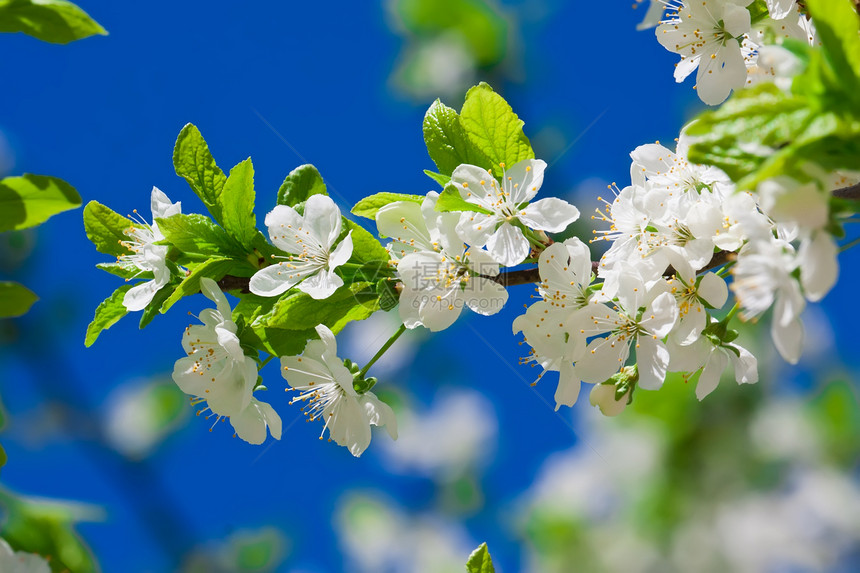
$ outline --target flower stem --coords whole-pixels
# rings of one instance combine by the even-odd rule
[[[738,312],[740,310],[740,306],[737,301],[735,304],[725,317],[724,317],[721,322],[727,325]]]
[[[402,324],[399,328],[361,370],[359,373],[359,377],[363,378],[372,365],[381,357],[406,330],[406,326]]]
[[[259,367],[259,369],[261,369],[275,357],[274,353],[262,361]]]

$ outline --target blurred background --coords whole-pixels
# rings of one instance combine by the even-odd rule
[[[595,416],[584,393],[577,407],[553,412],[554,376],[531,388],[537,372],[516,365],[522,350],[509,325],[532,293],[528,286],[513,287],[507,311],[487,319],[468,314],[442,335],[410,331],[374,369],[380,395],[398,409],[400,440],[378,433],[360,460],[328,441],[289,404],[275,365],[264,368],[270,401],[284,419],[284,438],[254,448],[195,417],[169,377],[189,316],[209,304],[201,296],[184,300],[141,333],[129,316],[85,350],[83,334],[97,304],[117,287],[120,280],[94,268],[105,259],[86,241],[79,210],[58,216],[34,231],[0,234],[0,277],[26,282],[42,297],[26,317],[0,322],[0,394],[3,404],[1,439],[10,459],[1,476],[2,536],[30,539],[83,572],[96,566],[107,572],[460,572],[471,549],[486,540],[500,572],[848,572],[860,569],[860,407],[857,402],[856,249],[844,253],[838,287],[805,314],[808,345],[800,365],[791,368],[775,357],[765,325],[744,330],[741,341],[759,356],[762,382],[739,389],[731,378],[699,405],[691,386],[672,378],[660,392],[641,392],[620,419]],[[629,152],[642,143],[673,140],[684,123],[702,109],[690,85],[673,84],[673,56],[635,26],[644,14],[627,3],[591,5],[553,0],[395,0],[379,3],[161,1],[137,4],[84,0],[79,3],[111,33],[62,47],[18,35],[1,35],[0,175],[30,172],[59,176],[74,185],[86,201],[96,199],[121,213],[148,212],[150,188],[155,184],[190,213],[204,208],[172,168],[172,143],[185,122],[199,126],[222,169],[253,156],[260,222],[273,203],[286,173],[302,163],[315,163],[342,209],[376,191],[423,193],[435,187],[421,170],[433,168],[421,139],[422,114],[437,96],[458,110],[468,86],[485,79],[507,98],[522,119],[537,155],[549,164],[544,192],[574,201],[584,214],[576,232],[590,237],[589,215],[608,182],[629,183]],[[339,336],[342,356],[365,362],[397,327],[397,318],[380,313]]]

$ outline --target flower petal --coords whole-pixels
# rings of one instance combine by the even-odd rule
[[[533,229],[551,232],[560,232],[565,230],[569,224],[577,220],[580,214],[579,210],[568,202],[558,198],[550,197],[531,203],[520,212],[518,219]]]
[[[340,210],[328,195],[317,194],[309,197],[305,204],[302,227],[313,235],[324,250],[328,250],[340,234],[342,222]]]
[[[515,266],[523,262],[527,258],[530,251],[530,246],[521,229],[506,222],[501,225],[489,239],[486,245],[488,251],[496,261],[503,265],[508,267]]]
[[[310,276],[300,283],[297,288],[317,300],[325,299],[332,295],[336,290],[344,284],[343,279],[333,271],[323,269],[318,272]]]
[[[126,292],[123,298],[123,304],[129,312],[133,312],[142,310],[146,308],[152,300],[159,288],[158,284],[153,280],[139,283]]]
[[[501,285],[490,279],[479,277],[473,277],[466,285],[462,293],[466,304],[471,310],[479,314],[487,316],[495,314],[502,310],[508,299],[508,290]]]

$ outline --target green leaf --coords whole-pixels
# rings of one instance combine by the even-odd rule
[[[435,206],[435,210],[441,212],[457,212],[468,211],[479,212],[487,214],[492,214],[492,212],[482,207],[466,201],[462,197],[457,189],[453,186],[448,186],[440,195]]]
[[[29,174],[0,179],[0,232],[23,229],[39,225],[55,214],[78,207],[82,204],[80,196],[74,188],[63,180],[53,177]]]
[[[395,287],[395,281],[388,279],[381,279],[376,284],[376,291],[379,301],[380,309],[384,311],[388,311],[396,307],[399,301],[399,294]]]
[[[487,84],[483,82],[468,91],[459,117],[469,139],[490,161],[494,170],[501,162],[509,167],[522,160],[534,158],[534,153],[528,139],[523,132],[522,128],[524,124],[512,110],[509,104]]]
[[[254,182],[254,170],[250,157],[233,168],[230,172],[218,200],[222,214],[224,230],[250,251],[253,240],[257,232],[254,210],[255,199]]]
[[[120,287],[108,298],[97,307],[93,321],[88,326],[85,339],[85,346],[90,347],[97,339],[101,332],[108,329],[112,326],[129,312],[123,304],[123,300],[126,292],[133,287],[129,284],[125,284]]]
[[[268,315],[259,319],[266,327],[293,330],[313,330],[318,324],[324,324],[337,334],[349,321],[365,319],[379,309],[378,298],[373,283],[361,281],[353,283],[340,288],[324,300],[315,300],[307,294],[297,290],[290,291],[280,298]]]
[[[424,170],[424,173],[443,188],[448,185],[451,179],[450,176],[437,173],[428,170]]]
[[[344,218],[343,219],[344,228],[348,231],[352,231],[353,252],[350,260],[360,263],[384,262],[387,265],[391,257],[388,252],[372,234],[356,223]]]
[[[307,164],[298,167],[292,171],[285,179],[278,192],[277,199],[277,204],[281,205],[294,206],[307,200],[310,196],[318,194],[325,195],[327,194],[326,186],[319,172],[313,165]]]
[[[486,543],[482,543],[479,547],[472,552],[466,564],[467,573],[495,573],[495,571],[489,551]]]
[[[133,253],[121,243],[130,240],[125,231],[133,227],[133,221],[118,214],[106,206],[91,200],[84,208],[83,219],[86,234],[90,241],[94,243],[98,252],[119,257],[124,255]]]
[[[423,130],[424,140],[429,154],[441,174],[450,176],[454,170],[461,164],[473,164],[487,169],[495,166],[492,160],[473,141],[467,134],[460,117],[455,110],[445,105],[438,98],[430,107],[426,113],[423,122]]]
[[[352,209],[350,213],[363,217],[374,220],[377,212],[383,207],[393,202],[402,201],[406,201],[416,203],[420,205],[426,197],[422,195],[403,194],[387,192],[381,192],[361,199]]]
[[[200,292],[200,281],[202,277],[207,277],[217,281],[225,276],[236,263],[231,259],[225,258],[213,258],[195,267],[188,276],[186,276],[175,290],[165,300],[159,309],[162,314],[167,312],[167,310],[182,298]]]
[[[70,502],[30,498],[13,494],[7,490],[0,490],[0,503],[3,507],[4,521],[2,536],[14,550],[37,554],[50,558],[48,562],[52,573],[92,573],[100,569],[89,549],[76,532],[74,526],[77,521],[91,521],[104,519],[103,512],[98,508]]]
[[[819,38],[836,75],[849,91],[860,83],[860,20],[854,3],[848,0],[809,0],[806,5],[815,23],[817,34]]]
[[[32,305],[38,300],[38,296],[30,290],[19,283],[11,282],[0,282],[0,318],[17,317],[27,313]]]
[[[262,347],[266,352],[278,356],[293,356],[301,354],[309,340],[317,337],[314,329],[298,330],[268,327],[262,324],[257,324],[246,330],[243,337],[243,343],[249,342],[255,347]]]
[[[208,217],[198,214],[177,214],[170,217],[157,219],[158,226],[166,241],[188,256],[193,260],[207,260],[212,257],[222,258],[226,256],[245,257],[245,250],[230,237],[225,230],[213,223]]]
[[[184,178],[202,201],[217,222],[221,222],[221,208],[219,199],[226,181],[226,176],[216,163],[210,152],[209,148],[197,127],[189,123],[183,128],[178,137],[174,149],[173,160],[176,174]]]
[[[64,44],[95,35],[107,35],[105,29],[74,3],[63,0],[0,0],[0,32],[22,32],[43,41],[59,44]]]

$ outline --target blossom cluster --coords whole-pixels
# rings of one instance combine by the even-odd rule
[[[697,93],[701,100],[711,106],[724,102],[731,92],[762,80],[785,76],[795,58],[788,52],[775,45],[788,38],[816,45],[818,41],[814,24],[802,11],[796,0],[766,0],[767,12],[752,14],[753,0],[651,0],[648,12],[639,28],[657,26],[656,35],[660,44],[681,57],[675,68],[674,77],[677,82],[682,82],[695,71]]]
[[[611,243],[593,271],[587,246],[576,237],[549,246],[540,254],[540,300],[514,321],[514,333],[522,332],[532,351],[524,361],[560,374],[555,403],[569,406],[576,402],[582,381],[594,384],[591,400],[607,414],[618,414],[632,397],[632,389],[658,390],[669,372],[679,372],[689,379],[698,373],[697,394],[700,400],[715,389],[724,371],[731,365],[738,383],[755,383],[758,379],[756,357],[734,341],[739,334],[728,325],[737,312],[744,321],[756,319],[772,308],[771,334],[776,349],[790,364],[799,361],[803,345],[803,325],[800,317],[807,301],[819,301],[836,283],[838,246],[829,231],[829,190],[860,178],[845,173],[803,183],[785,177],[764,181],[755,192],[738,192],[727,176],[716,168],[691,164],[686,158],[687,140],[682,135],[674,152],[659,144],[642,145],[632,152],[631,185],[621,188],[610,186],[616,197],[594,218],[609,227],[595,232],[597,240]],[[725,312],[730,288],[737,302]]]

